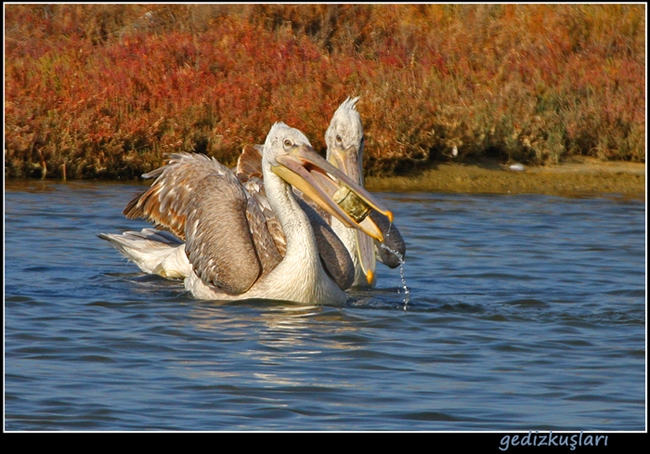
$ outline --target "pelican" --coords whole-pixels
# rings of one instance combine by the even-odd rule
[[[371,211],[369,216],[383,233],[385,248],[358,230],[345,227],[338,219],[330,217],[328,213],[319,210],[320,217],[299,199],[302,207],[308,214],[316,233],[322,258],[329,271],[342,288],[357,287],[370,287],[376,284],[376,259],[390,268],[398,267],[405,255],[405,242],[396,226],[386,222],[386,218],[375,211]],[[99,234],[100,238],[107,240],[145,273],[157,274],[167,278],[187,278],[192,269],[185,252],[184,242],[164,232],[145,227],[141,232],[128,231],[121,235],[109,234]],[[363,187],[362,157],[365,140],[361,121],[356,105],[360,98],[347,98],[336,110],[326,131],[327,159],[359,185]],[[284,234],[278,226],[275,216],[265,200],[262,178],[262,145],[246,146],[238,159],[236,174],[249,193],[255,197],[262,210],[281,255],[284,251]],[[351,257],[354,268],[352,282],[348,282],[346,257],[342,253],[338,243],[332,236],[331,231],[339,238]],[[331,225],[330,230],[323,223]]]
[[[376,282],[376,260],[391,268],[399,266],[405,255],[405,243],[398,229],[377,212],[371,211],[368,215],[383,233],[385,248],[358,229],[348,227],[327,213],[320,212],[321,215],[344,244],[352,259],[354,267],[354,275],[353,286],[361,288],[374,286]],[[362,124],[356,105],[360,97],[348,98],[336,110],[325,133],[325,139],[327,146],[327,160],[344,173],[363,188],[363,172],[362,167],[364,143],[365,142]],[[237,173],[240,180],[245,181],[251,176],[261,175],[262,148],[260,145],[244,149],[238,161]],[[338,188],[332,187],[329,192],[334,193]],[[328,181],[322,183],[327,186]],[[353,205],[349,209],[356,209]]]
[[[350,253],[354,263],[355,275],[353,285],[359,287],[374,286],[376,282],[376,257],[382,263],[392,268],[396,267],[402,262],[405,255],[405,243],[397,227],[387,222],[382,218],[371,211],[370,217],[378,226],[384,235],[384,241],[388,249],[382,247],[370,237],[362,232],[348,227],[335,218],[330,219],[332,228],[341,239]],[[325,139],[327,146],[327,160],[347,175],[363,188],[363,152],[365,140],[360,116],[355,106],[361,97],[348,98],[338,108],[333,116],[325,135]]]
[[[301,132],[282,123],[275,123],[271,129],[262,148],[262,174],[268,207],[274,214],[283,232],[286,243],[283,257],[263,213],[267,207],[262,206],[253,191],[247,191],[233,172],[216,161],[203,155],[183,153],[173,154],[168,164],[144,176],[157,178],[150,188],[130,202],[125,210],[127,217],[142,217],[175,234],[178,239],[159,229],[134,233],[134,241],[155,242],[165,245],[162,249],[180,260],[178,276],[184,278],[184,285],[195,297],[203,299],[228,300],[259,298],[317,304],[346,301],[346,294],[342,285],[326,271],[320,258],[315,231],[310,222],[309,208],[296,199],[292,186],[303,192],[322,209],[349,227],[360,229],[379,241],[384,240],[381,231],[370,218],[349,213],[340,207],[322,186],[324,181],[353,194],[361,205],[380,212],[392,222],[392,213],[364,189],[331,164],[314,152],[308,139]],[[120,249],[115,236],[99,234]]]

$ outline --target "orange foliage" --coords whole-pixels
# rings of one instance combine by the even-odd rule
[[[167,152],[201,151],[232,165],[244,144],[261,143],[273,122],[283,121],[306,132],[316,149],[324,149],[323,133],[334,110],[347,96],[362,95],[359,108],[366,133],[366,170],[371,173],[397,173],[446,158],[455,146],[460,158],[486,155],[535,163],[556,162],[574,153],[645,162],[645,10],[640,5],[242,5],[5,5],[5,175],[10,176],[42,176],[44,161],[49,176],[60,176],[65,165],[67,178],[133,178],[162,164]]]

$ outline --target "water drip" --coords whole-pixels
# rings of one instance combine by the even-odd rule
[[[399,262],[400,271],[400,275],[402,283],[402,287],[404,291],[404,309],[405,311],[410,300],[410,291],[406,283],[404,272],[404,264],[405,262],[403,256],[399,252],[392,249],[385,245],[386,244],[381,243],[380,246],[384,249],[393,254],[398,258]],[[398,288],[398,293],[402,293],[401,292]]]

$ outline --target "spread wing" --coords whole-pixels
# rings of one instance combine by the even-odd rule
[[[142,217],[158,226],[169,230],[186,242],[185,250],[195,272],[204,283],[230,294],[240,294],[246,292],[260,277],[274,268],[282,259],[267,229],[265,220],[257,201],[245,189],[232,171],[215,160],[200,154],[179,153],[172,155],[168,164],[145,175],[145,178],[156,178],[151,187],[128,204],[123,213],[129,218]]]

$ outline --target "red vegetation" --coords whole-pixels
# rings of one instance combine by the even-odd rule
[[[178,151],[201,151],[232,165],[244,144],[262,143],[272,123],[280,120],[305,132],[317,149],[324,149],[323,135],[334,109],[348,96],[361,95],[360,110],[367,137],[365,168],[370,173],[396,173],[445,158],[455,146],[461,158],[485,155],[534,163],[556,162],[573,154],[645,162],[645,5],[303,5],[5,5],[5,175],[131,179],[162,164],[166,153]]]

